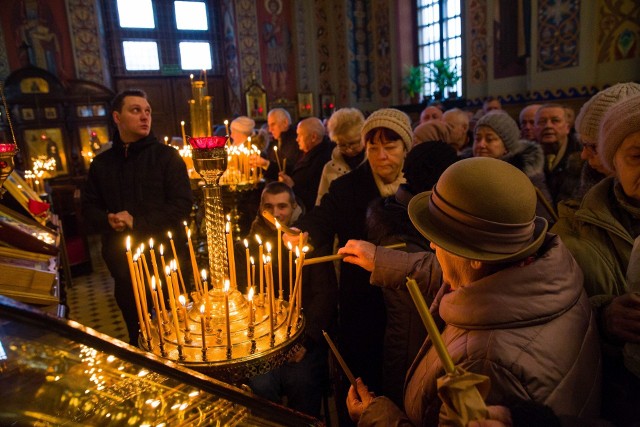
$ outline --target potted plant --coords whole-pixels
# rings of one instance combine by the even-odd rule
[[[460,76],[455,66],[452,67],[450,61],[447,59],[437,59],[426,64],[429,74],[426,81],[435,84],[438,90],[440,96],[435,96],[436,99],[441,98],[444,93],[445,88],[451,88],[455,87],[459,80]]]
[[[402,88],[405,92],[411,99],[411,103],[417,103],[420,94],[424,88],[425,80],[424,70],[422,66],[407,66],[406,69],[406,73],[403,79],[403,84]]]

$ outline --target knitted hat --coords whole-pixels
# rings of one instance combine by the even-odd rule
[[[486,126],[490,128],[499,136],[508,152],[518,151],[520,143],[520,131],[516,122],[507,113],[494,111],[486,114],[479,119],[474,130],[474,137],[480,126]]]
[[[230,127],[231,129],[244,134],[249,135],[253,133],[255,126],[255,121],[249,117],[243,116],[239,116],[231,122]]]
[[[619,83],[612,86],[597,93],[585,102],[576,118],[575,125],[576,130],[581,137],[585,138],[594,143],[597,142],[599,129],[602,120],[605,114],[612,105],[627,97],[640,93],[640,84],[630,82],[628,83]]]
[[[640,131],[640,93],[626,98],[613,105],[606,113],[601,124],[598,142],[598,153],[604,166],[615,172],[615,166],[613,160],[616,152],[626,137],[631,134]]]
[[[536,252],[543,244],[548,224],[545,218],[535,216],[537,200],[535,189],[529,178],[520,170],[504,161],[486,157],[476,157],[458,161],[445,170],[432,191],[421,193],[413,197],[408,206],[408,213],[413,224],[428,240],[447,251],[464,258],[492,263],[522,260]]]
[[[400,110],[389,108],[381,109],[374,112],[365,120],[361,134],[363,138],[370,131],[376,128],[386,128],[395,132],[399,135],[403,142],[407,151],[411,150],[413,139],[413,135],[411,127],[411,122],[408,116]]]
[[[403,170],[407,184],[412,194],[417,194],[421,192],[431,190],[441,175],[451,164],[455,163],[458,159],[456,151],[452,146],[441,140],[435,140],[417,144],[408,153],[404,163]]]
[[[451,136],[452,125],[443,121],[431,120],[433,121],[426,122],[416,127],[414,131],[414,144],[418,144],[423,142],[436,141],[443,141],[449,144]]]

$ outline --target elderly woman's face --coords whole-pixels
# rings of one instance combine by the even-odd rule
[[[506,147],[500,137],[488,126],[480,126],[476,131],[473,146],[473,157],[489,157],[499,159],[507,153]]]
[[[380,133],[376,133],[372,139],[366,142],[367,157],[373,172],[386,184],[392,183],[397,177],[403,166],[404,160],[406,153],[403,141],[401,139],[395,140],[386,140]]]
[[[613,160],[615,167],[617,176],[622,186],[624,192],[627,196],[636,200],[638,205],[640,205],[640,130],[627,136],[617,150]]]

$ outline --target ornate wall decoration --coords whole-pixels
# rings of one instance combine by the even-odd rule
[[[469,61],[468,68],[470,77],[469,81],[474,84],[483,83],[487,81],[487,18],[486,13],[487,7],[486,0],[471,0],[468,7],[467,14],[470,23],[469,28],[470,40],[468,45],[470,49]]]
[[[308,91],[310,87],[309,84],[309,68],[307,52],[308,52],[307,39],[305,31],[307,25],[313,25],[305,20],[305,2],[301,1],[297,1],[295,5],[295,17],[294,22],[296,23],[297,43],[296,52],[297,50],[297,71],[299,88],[303,91]]]
[[[538,71],[545,71],[562,69],[577,66],[579,61],[579,15],[580,9],[578,0],[540,0],[538,12],[538,39],[539,43],[537,57]]]
[[[239,113],[243,111],[242,104],[243,94],[239,68],[238,48],[236,38],[236,23],[234,17],[234,10],[232,0],[224,0],[221,5],[223,32],[223,44],[225,67],[228,83],[227,92],[231,111]]]
[[[99,15],[99,11],[95,0],[67,0],[66,3],[69,22],[69,31],[72,36],[71,40],[75,62],[76,74],[79,79],[83,79],[95,82],[106,86],[110,86],[110,77],[104,60],[107,56],[104,46],[104,35],[101,29],[101,24],[98,20]]]
[[[640,56],[640,3],[635,0],[600,0],[598,6],[598,16],[599,28],[597,41],[598,45],[598,54],[597,63],[612,62],[617,60],[634,58]]]
[[[5,80],[10,73],[9,59],[8,58],[6,45],[3,28],[0,22],[0,80]]]
[[[355,98],[355,102],[368,102],[372,100],[371,79],[371,63],[369,58],[370,46],[371,42],[369,37],[371,28],[369,26],[370,19],[367,8],[367,2],[363,0],[354,0],[351,9],[348,10],[348,19],[353,26],[349,35],[349,44],[353,46],[353,55],[350,59],[350,66],[349,75],[351,79],[350,85],[350,89]]]
[[[374,28],[372,32],[373,36],[373,50],[372,55],[375,59],[374,85],[381,104],[386,104],[390,101],[390,97],[392,92],[392,79],[391,77],[392,63],[390,55],[391,43],[389,31],[391,27],[389,9],[390,3],[383,0],[378,0],[373,3],[373,9],[372,13]]]
[[[317,0],[315,3],[315,8],[314,12],[316,28],[316,46],[318,58],[318,75],[319,89],[321,93],[329,93],[331,85],[331,65],[333,64],[330,53],[329,30],[329,19],[328,12],[332,11],[332,6],[328,0]]]
[[[351,3],[340,0],[334,0],[334,8],[333,6],[336,34],[335,41],[335,55],[333,63],[335,67],[335,75],[339,77],[337,85],[337,93],[341,95],[338,100],[339,104],[343,106],[349,105],[349,101],[348,97],[349,91],[349,62],[348,57],[349,47],[344,37],[348,32],[347,27],[351,24],[347,22],[345,2],[348,5]],[[329,86],[326,93],[334,93]]]
[[[258,82],[263,82],[261,64],[257,13],[256,2],[252,0],[236,0],[235,5],[238,45],[238,56],[240,59],[241,81],[246,85],[253,74]]]
[[[563,101],[579,98],[590,98],[602,89],[594,86],[583,86],[579,87],[570,87],[565,89],[561,89],[537,91],[532,91],[525,94],[520,93],[515,95],[497,96],[503,105],[516,104],[545,103]],[[474,108],[482,108],[483,103],[485,98],[476,98],[467,100],[467,107]]]

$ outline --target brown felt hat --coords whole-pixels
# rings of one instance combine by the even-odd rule
[[[537,198],[535,190],[529,178],[517,168],[501,160],[482,157],[475,157],[456,162],[444,171],[433,190],[416,195],[409,203],[408,211],[412,222],[427,239],[449,252],[464,258],[491,263],[505,262],[521,260],[535,253],[543,243],[548,226],[547,221],[535,215]]]

